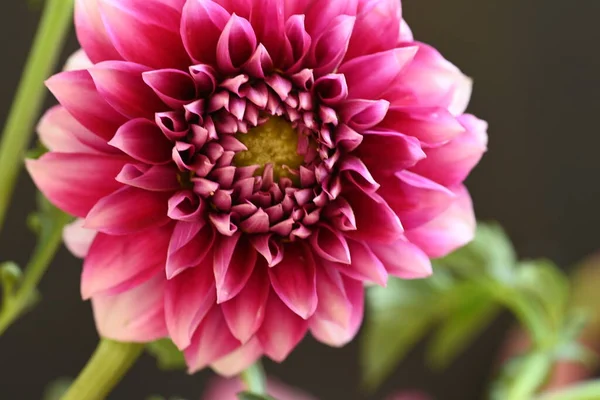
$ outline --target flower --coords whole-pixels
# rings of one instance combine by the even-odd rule
[[[238,372],[263,355],[282,362],[309,330],[318,341],[340,347],[353,339],[362,321],[365,282],[385,285],[389,275],[410,279],[431,274],[430,258],[442,256],[471,240],[475,222],[470,198],[462,182],[486,150],[486,124],[465,112],[472,82],[431,47],[414,41],[397,0],[77,0],[75,23],[82,51],[70,61],[71,70],[54,75],[46,84],[61,104],[47,112],[39,124],[39,135],[50,152],[26,163],[37,186],[56,206],[82,219],[65,231],[66,241],[75,254],[85,258],[80,292],[91,301],[99,334],[115,340],[145,342],[168,336],[185,353],[190,372],[209,366],[227,376]]]

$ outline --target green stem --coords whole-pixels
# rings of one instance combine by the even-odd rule
[[[600,380],[595,380],[586,382],[561,390],[549,392],[536,398],[536,400],[595,400],[600,399]]]
[[[241,373],[241,377],[248,391],[254,394],[261,395],[266,395],[266,380],[264,370],[259,360],[257,362]]]
[[[62,242],[62,233],[64,225],[69,222],[72,218],[66,214],[61,213],[45,237],[39,241],[32,257],[26,267],[23,279],[18,289],[13,297],[8,302],[4,303],[0,315],[0,335],[2,335],[6,330],[31,302],[34,297],[37,286],[55,255]]]
[[[105,398],[120,381],[142,353],[143,348],[143,344],[118,342],[102,338],[97,348],[85,367],[71,386],[61,400],[101,400]]]
[[[0,144],[0,229],[3,225],[7,210],[26,148],[29,144],[33,131],[33,126],[39,114],[46,92],[43,84],[45,79],[51,74],[58,60],[66,37],[71,25],[73,5],[73,0],[46,0],[44,11],[27,63],[3,132]]]

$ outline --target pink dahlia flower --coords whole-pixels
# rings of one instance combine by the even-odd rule
[[[99,334],[115,340],[145,342],[168,336],[184,352],[191,372],[209,365],[222,374],[235,374],[263,355],[281,362],[308,332],[323,343],[339,347],[353,339],[362,321],[364,283],[386,284],[389,275],[411,279],[431,274],[430,258],[444,255],[471,240],[475,223],[470,198],[462,182],[486,149],[486,123],[464,113],[472,82],[431,47],[415,41],[403,20],[399,0],[77,0],[75,23],[83,52],[71,59],[70,70],[51,77],[46,83],[61,104],[47,113],[39,125],[40,137],[51,152],[26,164],[37,186],[58,207],[82,219],[65,231],[69,247],[84,260],[81,288],[84,299],[91,299]]]

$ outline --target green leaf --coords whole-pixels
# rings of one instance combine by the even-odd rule
[[[552,357],[543,352],[534,352],[536,351],[514,358],[507,363],[503,368],[498,379],[493,383],[490,398],[492,400],[522,400],[531,399],[531,396],[544,384],[547,379],[552,367]]]
[[[442,326],[437,330],[429,344],[428,351],[428,362],[434,368],[445,368],[467,347],[470,342],[488,326],[498,314],[500,307],[487,293],[482,292],[479,287],[471,287],[470,293],[467,288],[460,293],[459,301],[445,316]]]
[[[161,339],[147,344],[146,349],[151,354],[157,359],[157,366],[163,370],[171,370],[186,369],[186,364],[185,359],[183,354],[173,343],[170,339]]]
[[[592,380],[590,381],[582,382],[566,388],[564,389],[556,390],[543,394],[534,400],[596,400],[600,399],[600,380]]]
[[[237,394],[237,396],[239,400],[276,400],[276,399],[270,396],[266,395],[262,395],[256,394],[249,392],[242,392]]]
[[[53,382],[48,385],[44,391],[43,400],[60,400],[67,391],[71,385],[73,381],[71,378],[59,378]]]
[[[16,287],[21,280],[23,275],[21,268],[15,263],[10,261],[0,264],[0,282],[2,286],[3,294],[4,304],[9,301],[14,294]]]

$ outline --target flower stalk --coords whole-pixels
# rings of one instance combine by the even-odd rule
[[[105,399],[112,390],[120,381],[142,353],[143,349],[143,344],[133,343],[124,343],[102,338],[97,348],[85,367],[71,386],[61,400],[100,400]]]
[[[248,391],[253,394],[260,395],[266,395],[266,380],[264,370],[260,361],[257,362],[241,373],[241,378],[245,385]]]
[[[2,227],[25,152],[33,133],[33,127],[44,100],[46,91],[43,82],[52,72],[58,60],[65,40],[71,26],[73,6],[73,0],[46,0],[40,24],[21,79],[15,98],[2,134],[0,145],[0,228]]]

